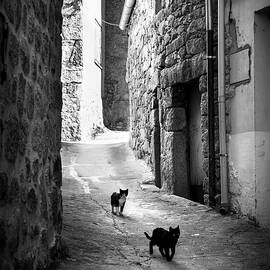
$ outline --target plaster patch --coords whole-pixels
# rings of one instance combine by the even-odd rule
[[[247,48],[230,55],[230,83],[232,84],[242,82],[250,79],[250,64],[249,49]]]

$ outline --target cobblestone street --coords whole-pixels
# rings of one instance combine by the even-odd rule
[[[81,144],[63,143],[62,148],[63,176],[63,201],[64,215],[63,236],[69,248],[70,257],[63,261],[57,269],[67,270],[100,269],[202,269],[270,269],[270,233],[262,230],[250,223],[232,216],[223,216],[209,208],[176,196],[168,195],[161,192],[147,181],[149,173],[142,162],[135,160],[128,146],[127,140],[113,142],[104,140],[98,140],[93,144]],[[168,263],[160,254],[157,247],[154,247],[154,254],[150,257],[148,246],[149,242],[144,235],[144,230],[151,235],[154,228],[159,227],[169,228],[180,225],[181,234],[173,261]],[[119,192],[119,188],[129,188],[129,193],[123,217],[111,215],[110,196],[113,191]]]

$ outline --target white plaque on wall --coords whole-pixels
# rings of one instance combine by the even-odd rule
[[[230,59],[230,84],[233,84],[245,81],[250,79],[250,69],[249,48],[247,48],[242,50],[235,53],[231,54]]]

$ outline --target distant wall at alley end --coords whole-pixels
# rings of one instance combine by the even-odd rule
[[[123,6],[123,1],[115,0],[105,0],[105,13],[104,20],[109,23],[116,24],[116,25],[111,25],[103,22],[104,40],[104,75],[103,102],[103,113],[104,125],[108,128],[114,130],[128,130],[129,126],[129,96],[127,84],[125,80],[126,72],[127,44],[128,42],[127,31],[122,31],[118,28],[117,24],[119,24]]]

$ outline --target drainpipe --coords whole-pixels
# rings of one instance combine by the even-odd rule
[[[119,25],[119,27],[121,30],[125,30],[127,26],[133,9],[135,2],[135,0],[125,0],[125,1],[121,17]]]
[[[224,0],[218,0],[218,93],[219,115],[219,132],[220,154],[220,167],[221,189],[221,205],[220,212],[224,214],[228,212],[229,208],[228,197],[228,191],[227,170],[227,159],[228,157],[226,143],[226,135],[225,112],[225,86],[224,55],[224,27],[225,23],[224,16],[225,11],[224,4]]]
[[[213,80],[214,76],[213,71],[214,61],[215,57],[213,55],[213,40],[212,17],[212,0],[206,0],[205,4],[206,10],[206,24],[207,46],[207,80],[208,102],[208,141],[209,147],[208,152],[209,150],[208,162],[209,190],[209,202],[210,206],[215,206],[215,200],[214,196],[216,195],[215,184],[215,133],[214,124],[215,120],[214,111],[214,93]]]

